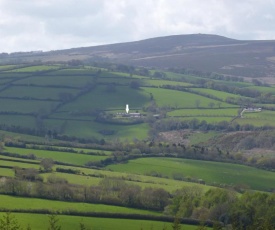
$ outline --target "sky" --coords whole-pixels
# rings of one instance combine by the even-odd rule
[[[198,33],[222,35],[231,38],[245,40],[275,40],[275,0],[0,0],[0,53],[5,52],[9,53],[13,52],[41,50],[45,51],[123,42],[134,41],[155,37],[182,34],[194,34]]]

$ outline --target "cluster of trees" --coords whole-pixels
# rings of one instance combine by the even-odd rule
[[[246,192],[240,196],[236,193],[229,190],[215,188],[209,190],[205,193],[197,187],[186,187],[176,191],[172,195],[173,197],[171,202],[165,209],[165,213],[177,216],[181,218],[186,217],[204,220],[209,220],[221,222],[225,225],[231,225],[232,229],[245,230],[249,229],[253,230],[255,229],[270,230],[275,229],[275,193],[271,194],[255,192]]]

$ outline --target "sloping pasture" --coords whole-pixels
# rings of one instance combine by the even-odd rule
[[[82,87],[93,81],[93,76],[88,76],[84,75],[84,76],[79,75],[73,76],[75,75],[50,75],[44,76],[34,76],[24,79],[16,81],[15,84],[35,85],[42,86],[55,86],[74,87]]]
[[[155,79],[145,79],[141,82],[143,82],[143,85],[150,86],[157,86],[157,87],[166,85],[177,86],[189,87],[193,85],[192,84],[184,82],[176,81],[163,80]]]
[[[8,112],[27,113],[34,113],[39,111],[40,110],[49,111],[53,108],[58,104],[58,102],[48,101],[27,100],[7,99],[2,99],[1,97],[0,101],[1,107],[0,106],[0,111],[4,112]]]
[[[164,227],[168,230],[172,230],[172,224],[170,223],[156,221],[138,220],[132,220],[117,218],[119,219],[109,218],[83,217],[79,216],[72,216],[58,215],[57,217],[59,220],[58,224],[62,226],[62,229],[70,230],[74,230],[79,228],[80,223],[83,223],[84,225],[93,229],[116,230],[138,230],[142,229],[144,230],[159,229],[163,229]],[[30,224],[32,230],[43,230],[48,228],[47,221],[48,223],[48,215],[43,214],[15,213],[14,215],[20,224],[25,227]],[[181,226],[186,230],[193,230],[197,229],[197,226],[185,225]]]
[[[56,65],[43,65],[37,66],[39,65],[33,65],[35,66],[24,67],[8,71],[11,72],[36,72],[48,70],[56,70],[60,68],[60,66]]]
[[[214,108],[221,107],[221,108],[232,107],[232,105],[224,102],[220,102],[216,100],[211,99],[195,94],[187,92],[184,92],[166,89],[154,88],[143,88],[143,90],[149,94],[152,93],[153,96],[155,101],[158,106],[166,106],[178,108],[197,108],[202,107],[207,108],[209,107],[209,103],[214,103]],[[219,106],[216,104],[220,103]]]
[[[174,110],[170,112],[166,113],[170,116],[177,116],[188,117],[207,116],[213,116],[230,117],[234,117],[238,115],[238,110],[237,108],[223,109],[212,109],[208,108],[210,109],[184,109]]]
[[[139,109],[148,103],[150,99],[148,94],[142,90],[136,90],[126,87],[121,86],[117,87],[115,92],[110,92],[103,86],[98,86],[97,88],[90,92],[78,98],[74,101],[65,105],[60,109],[63,111],[78,111],[94,109],[125,109],[125,104],[129,104],[130,109],[132,108]]]
[[[58,212],[62,212],[70,210],[81,212],[93,212],[116,213],[125,213],[151,215],[157,215],[160,213],[149,211],[136,209],[109,205],[99,204],[90,204],[88,203],[74,202],[56,201],[43,199],[33,198],[24,198],[12,196],[4,195],[0,195],[0,201],[2,209],[13,210],[20,210],[28,208],[28,210],[46,210]]]
[[[205,94],[205,95],[209,95],[212,96],[217,97],[224,101],[228,98],[245,98],[240,95],[229,93],[221,91],[211,89],[203,88],[192,88],[192,91]]]
[[[47,158],[51,158],[59,162],[72,164],[77,165],[85,165],[87,162],[92,161],[99,161],[104,159],[108,156],[101,156],[84,154],[65,152],[53,151],[45,150],[29,149],[23,148],[5,147],[5,151],[12,153],[16,153],[22,155],[26,155],[33,154],[39,159]]]
[[[0,92],[0,97],[9,97],[28,98],[43,99],[47,99],[62,100],[61,95],[65,93],[66,94],[70,94],[73,96],[75,95],[80,91],[76,89],[59,88],[43,87],[23,86],[14,86],[9,88],[4,91]]]
[[[23,115],[10,115],[0,114],[0,124],[4,124],[12,126],[18,126],[30,128],[35,128],[36,126],[35,117],[31,116]]]
[[[149,172],[153,171],[157,172],[164,176],[169,176],[167,177],[172,178],[174,173],[179,173],[187,177],[202,179],[208,183],[224,184],[233,185],[244,184],[248,185],[251,189],[260,190],[268,190],[274,188],[275,183],[275,179],[274,172],[270,172],[263,170],[241,165],[225,163],[195,160],[182,159],[172,158],[140,158],[138,159],[129,161],[127,164],[111,165],[106,168],[108,168],[115,171],[131,173],[142,174],[151,173]]]
[[[71,120],[65,121],[54,119],[46,119],[45,122],[46,126],[51,129],[60,129],[63,125],[64,134],[71,136],[76,136],[86,138],[90,138],[94,137],[98,138],[111,139],[115,137],[118,137],[122,139],[132,141],[133,138],[137,138],[142,139],[146,138],[149,130],[148,124],[142,123],[144,124],[128,125],[123,125],[105,124],[92,121]],[[93,119],[95,118],[90,118]]]
[[[271,126],[275,126],[275,111],[261,110],[263,111],[257,112],[244,112],[243,114],[243,118],[238,118],[236,121],[240,124],[252,124],[255,126],[266,126],[264,125]]]

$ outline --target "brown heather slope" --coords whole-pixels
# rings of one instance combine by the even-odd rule
[[[24,60],[61,61],[66,61],[74,59],[93,61],[102,61],[120,63],[138,66],[152,67],[165,69],[170,68],[184,68],[206,72],[215,72],[229,75],[240,76],[251,78],[262,78],[271,81],[275,75],[275,41],[244,41],[231,39],[216,35],[195,34],[191,35],[178,35],[163,37],[153,38],[139,41],[99,46],[78,48],[40,53],[38,54],[24,55]]]

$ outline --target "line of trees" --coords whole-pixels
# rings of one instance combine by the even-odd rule
[[[159,188],[146,188],[142,189],[140,186],[127,184],[125,181],[114,178],[103,178],[98,186],[82,186],[69,184],[66,179],[53,175],[48,178],[46,183],[41,182],[40,176],[37,177],[37,169],[25,169],[15,168],[15,174],[16,178],[7,178],[0,183],[0,193],[17,196],[42,198],[47,199],[69,201],[74,201],[92,203],[99,203],[122,206],[153,210],[158,211],[163,211],[165,206],[167,206],[169,201],[169,193],[163,189]]]

